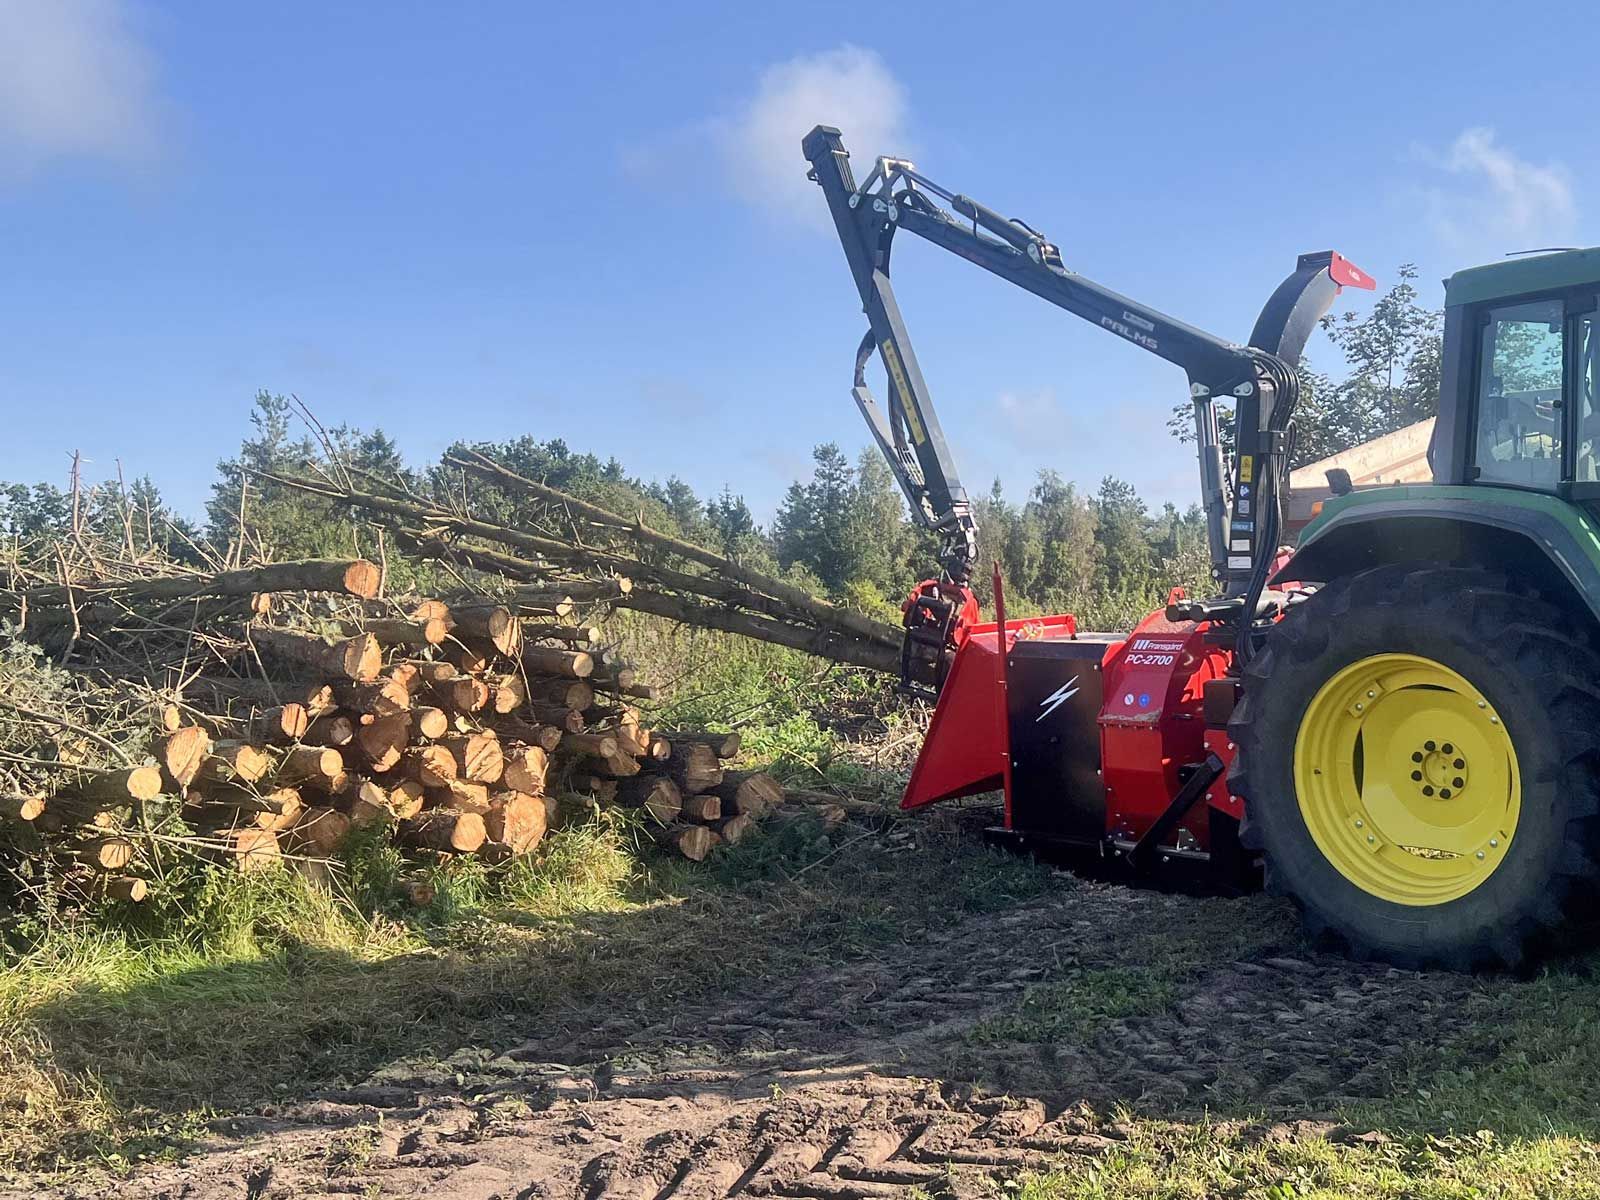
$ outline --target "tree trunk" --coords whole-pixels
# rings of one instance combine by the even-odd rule
[[[486,733],[447,736],[438,743],[454,757],[458,777],[475,782],[492,783],[499,781],[504,772],[504,752],[497,737]]]
[[[371,725],[362,726],[356,736],[356,744],[372,771],[385,774],[398,766],[410,739],[412,724],[412,714],[400,713],[377,718]]]
[[[626,690],[637,685],[635,668],[624,664],[618,664],[596,672],[591,678],[590,683],[598,690],[615,693],[628,694]]]
[[[441,620],[453,626],[453,620],[450,607],[445,601],[429,598],[416,601],[407,612],[410,618],[415,621]]]
[[[460,675],[443,684],[434,683],[431,690],[441,706],[458,713],[464,714],[476,712],[486,707],[490,697],[489,687],[483,680],[469,675]]]
[[[276,831],[283,831],[295,823],[305,806],[299,791],[293,787],[260,791],[233,785],[226,785],[200,793],[191,793],[192,819],[202,830],[227,830],[250,827]]]
[[[683,808],[683,799],[677,785],[670,779],[660,776],[640,776],[619,781],[616,785],[616,802],[629,807],[637,807],[645,809],[653,819],[663,824],[671,823],[678,818]]]
[[[473,458],[450,456],[448,461],[506,487],[522,490],[563,505],[568,510],[605,527],[627,532],[636,542],[711,568],[720,579],[736,581],[747,587],[779,599],[791,607],[827,623],[869,638],[882,637],[888,626],[824,603],[800,589],[689,542],[650,530],[637,520],[632,522],[547,485],[523,477],[478,454],[471,451]],[[892,642],[898,644],[898,634],[891,634]]]
[[[663,729],[657,729],[656,733],[676,744],[696,743],[709,747],[719,759],[728,759],[738,756],[742,742],[741,734],[736,731],[726,733],[706,731],[690,731]]]
[[[109,806],[125,805],[132,801],[149,801],[160,795],[162,785],[161,772],[157,767],[140,766],[111,771],[87,776],[75,787],[69,790],[79,798],[93,802],[102,802]]]
[[[363,781],[349,800],[348,813],[352,828],[362,828],[387,822],[394,816],[388,796],[380,786],[370,781]]]
[[[497,714],[508,714],[523,706],[528,701],[528,688],[519,674],[504,674],[495,676],[488,680],[490,691],[489,707]]]
[[[807,652],[834,661],[898,675],[900,668],[900,653],[897,647],[875,640],[853,637],[828,628],[807,627],[731,610],[700,604],[674,597],[637,591],[621,601],[619,605],[695,626],[738,634]]]
[[[310,714],[303,704],[292,701],[254,713],[249,723],[250,736],[267,743],[278,744],[303,740],[310,726]]]
[[[409,842],[437,850],[470,853],[481,847],[487,836],[482,815],[470,812],[457,812],[437,809],[423,812],[413,819],[402,823],[402,834]]]
[[[425,789],[422,783],[415,779],[404,779],[397,782],[389,791],[388,800],[389,806],[396,819],[411,819],[423,810],[426,797]]]
[[[191,684],[194,690],[208,690],[216,698],[238,699],[251,702],[263,708],[294,702],[302,705],[310,718],[314,720],[330,713],[337,707],[331,687],[324,682],[274,682],[258,679],[202,677]]]
[[[722,817],[722,802],[714,793],[703,793],[683,796],[681,812],[685,819],[701,822],[714,822]]]
[[[725,843],[729,845],[737,844],[744,836],[755,828],[756,821],[752,816],[742,813],[722,818],[714,823],[713,827]]]
[[[435,739],[443,736],[449,732],[450,725],[448,716],[442,709],[430,706],[414,707],[411,713],[411,726],[414,736],[420,738]]]
[[[588,651],[560,649],[536,646],[524,647],[521,657],[525,668],[530,674],[554,675],[574,679],[585,679],[593,674],[595,667],[593,656]]]
[[[128,867],[135,857],[135,848],[132,842],[122,837],[109,836],[88,839],[79,846],[77,853],[79,859],[98,871],[113,872],[120,871]]]
[[[556,727],[568,735],[581,733],[585,730],[587,722],[583,713],[576,709],[565,709],[553,706],[540,704],[530,704],[525,711],[539,723]]]
[[[489,811],[484,816],[487,837],[503,846],[513,855],[525,854],[532,850],[544,836],[548,824],[543,798],[514,791],[499,792],[490,798]]]
[[[342,681],[334,685],[334,693],[340,704],[346,709],[376,717],[382,717],[406,713],[412,706],[412,695],[403,683],[392,678],[359,683]]]
[[[309,746],[296,746],[286,751],[278,766],[273,780],[279,787],[290,787],[299,784],[326,785],[340,776],[345,770],[342,756],[338,750],[332,748]]]
[[[186,726],[170,733],[161,741],[158,755],[169,778],[180,792],[194,782],[213,746],[212,736],[203,728],[198,726]]]
[[[416,668],[424,685],[436,687],[447,684],[460,677],[461,673],[453,663],[443,661],[411,659],[406,661]]]
[[[458,777],[458,769],[455,757],[447,748],[439,745],[414,746],[404,753],[402,761],[404,773],[426,787],[444,786]]]
[[[819,808],[836,808],[851,816],[868,817],[883,817],[891,814],[894,810],[884,805],[845,796],[805,789],[787,788],[784,793],[786,799],[794,803]]]
[[[634,586],[631,578],[619,576],[609,580],[563,580],[548,588],[533,584],[514,589],[511,596],[517,604],[536,609],[549,610],[550,606],[560,601],[584,605],[611,602],[631,592]]]
[[[100,896],[107,900],[117,900],[134,903],[142,902],[148,894],[148,886],[146,880],[133,876],[112,876],[102,880],[98,889]]]
[[[223,782],[241,781],[249,783],[261,780],[272,767],[272,758],[266,751],[249,742],[237,739],[225,739],[214,742],[210,756],[202,763],[196,775],[196,779]]]
[[[389,618],[368,618],[348,626],[347,632],[353,635],[364,632],[373,635],[382,646],[424,647],[442,644],[450,634],[451,622],[440,618],[417,619]]]
[[[434,807],[482,814],[488,811],[489,789],[487,784],[465,780],[457,778],[449,781],[441,787],[428,789],[428,797]]]
[[[584,711],[592,707],[595,701],[594,689],[586,681],[565,679],[534,678],[529,680],[527,687],[527,699],[538,704],[564,709]]]
[[[350,818],[335,809],[323,807],[307,807],[288,832],[288,837],[295,851],[319,857],[330,857],[336,853],[350,832],[351,824]]]
[[[571,785],[574,792],[590,794],[600,806],[608,805],[616,800],[620,785],[619,781],[591,775],[578,775],[573,778]]]
[[[247,872],[274,869],[282,865],[282,856],[277,834],[270,830],[248,827],[230,831],[227,836],[228,854],[236,869]]]
[[[761,819],[782,805],[785,798],[785,791],[782,785],[768,773],[751,771],[725,772],[723,781],[711,790],[723,800],[725,811]]]
[[[602,640],[602,633],[599,626],[591,625],[574,625],[539,623],[524,621],[523,626],[525,641],[558,641],[577,646],[590,645],[598,645]]]
[[[251,596],[257,593],[321,591],[340,592],[368,600],[377,596],[380,580],[379,566],[365,560],[299,560],[239,569],[208,575],[183,575],[20,590],[8,594],[34,605],[75,603],[81,605],[105,595],[127,602],[182,599],[192,596]]]
[[[0,813],[9,819],[26,822],[32,822],[45,812],[47,805],[45,798],[38,796],[18,794],[0,795]]]
[[[356,737],[357,725],[353,719],[343,715],[336,714],[320,718],[312,723],[303,740],[308,744],[339,748],[351,744]]]
[[[723,781],[724,771],[715,753],[707,746],[691,743],[686,745],[674,745],[672,757],[662,764],[686,795],[696,794],[715,788]]]
[[[671,826],[658,831],[655,835],[657,842],[676,851],[692,861],[703,861],[717,844],[717,835],[703,825]]]
[[[619,752],[608,756],[587,758],[579,764],[580,770],[608,778],[623,779],[639,774],[641,769],[638,761],[630,755]]]
[[[601,758],[608,759],[621,753],[617,737],[610,733],[597,732],[570,734],[564,737],[562,745],[565,750],[575,751]]]
[[[452,606],[451,612],[458,636],[482,639],[492,645],[497,653],[510,658],[516,658],[523,648],[523,635],[521,625],[508,608],[491,604]]]
[[[502,778],[505,787],[514,791],[532,794],[544,793],[548,767],[548,754],[542,747],[535,745],[520,745],[506,749],[504,771]]]
[[[514,717],[504,716],[494,719],[494,727],[504,740],[539,746],[548,753],[557,749],[564,737],[564,730],[558,725],[533,723]]]
[[[250,631],[251,640],[264,653],[281,661],[309,667],[323,675],[362,681],[376,679],[382,669],[382,652],[377,640],[368,634],[361,634],[330,645],[317,635],[277,629],[256,628]]]

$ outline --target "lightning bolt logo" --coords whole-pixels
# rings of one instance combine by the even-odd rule
[[[1041,702],[1042,711],[1036,719],[1036,723],[1041,722],[1069,699],[1078,693],[1078,675],[1074,677]]]

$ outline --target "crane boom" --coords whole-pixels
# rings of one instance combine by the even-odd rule
[[[1214,573],[1234,607],[1253,613],[1276,547],[1280,516],[1278,491],[1293,434],[1289,422],[1299,385],[1295,369],[1309,335],[1343,286],[1373,287],[1372,279],[1332,251],[1304,255],[1263,308],[1247,346],[1228,342],[1066,269],[1058,247],[1030,226],[932,182],[907,161],[883,157],[858,187],[839,130],[819,125],[802,140],[812,179],[822,187],[870,325],[856,357],[853,395],[919,521],[944,536],[943,569],[946,581],[965,588],[976,556],[976,525],[889,280],[893,235],[903,228],[1185,370],[1193,403],[1202,496]],[[1219,397],[1235,405],[1235,442],[1231,469],[1224,465],[1215,405]],[[887,404],[880,409],[865,382],[865,364],[876,351],[889,379]]]

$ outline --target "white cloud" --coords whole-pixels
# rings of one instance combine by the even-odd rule
[[[804,178],[807,167],[800,150],[800,139],[818,123],[839,127],[852,154],[857,176],[864,177],[877,155],[908,153],[904,127],[907,106],[905,90],[877,53],[849,44],[819,54],[799,57],[766,68],[754,93],[727,123],[721,141],[736,184],[749,201],[811,223],[827,224],[826,210],[814,186]]]
[[[858,176],[863,178],[878,154],[907,154],[905,90],[877,53],[848,44],[813,55],[802,55],[763,69],[753,93],[726,112],[685,124],[621,151],[621,167],[629,174],[673,184],[672,167],[686,156],[709,152],[721,158],[730,184],[744,199],[778,219],[828,228],[827,210],[815,186],[806,179],[807,166],[800,149],[801,138],[818,123],[841,128]]]
[[[1444,152],[1422,149],[1418,157],[1436,170],[1457,177],[1449,187],[1431,186],[1423,189],[1423,198],[1435,231],[1452,246],[1498,253],[1532,248],[1569,237],[1576,226],[1577,208],[1567,168],[1559,162],[1536,164],[1523,159],[1498,141],[1494,129],[1475,127],[1464,130]]]
[[[0,0],[0,170],[26,171],[54,158],[93,158],[127,164],[147,161],[158,149],[153,59],[132,28],[125,0]]]

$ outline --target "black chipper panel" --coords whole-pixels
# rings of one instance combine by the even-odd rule
[[[1108,645],[1121,639],[1119,635],[1085,634],[1074,640],[1018,641],[1008,659],[1008,719],[1012,761],[1011,826],[1017,833],[1095,846],[1105,837],[1106,809],[1100,767],[1099,715],[1103,704],[1101,661]]]

